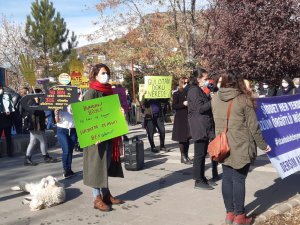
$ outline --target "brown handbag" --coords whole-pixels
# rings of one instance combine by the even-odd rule
[[[227,137],[228,125],[231,109],[233,100],[232,99],[229,103],[228,109],[227,112],[227,121],[225,130],[215,137],[215,139],[210,142],[208,146],[208,152],[212,160],[219,162],[223,162],[224,159],[229,155],[230,151],[230,146],[229,146]]]

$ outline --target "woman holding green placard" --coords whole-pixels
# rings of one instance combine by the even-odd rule
[[[117,177],[124,177],[120,160],[120,148],[122,148],[122,141],[121,137],[117,137],[91,146],[84,148],[83,177],[84,184],[93,188],[94,204],[94,208],[103,211],[110,211],[111,209],[110,205],[115,204],[121,204],[125,202],[112,196],[108,187],[108,176]],[[83,97],[83,101],[89,100],[106,96],[113,95],[112,86],[108,83],[110,76],[110,69],[104,64],[96,64],[92,69],[89,76],[90,82],[89,89]]]

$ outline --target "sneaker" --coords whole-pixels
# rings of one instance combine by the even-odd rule
[[[65,171],[65,174],[64,172],[63,176],[65,179],[71,178],[74,174],[74,172],[70,170],[69,171]]]
[[[160,152],[159,149],[158,150],[155,146],[154,148],[151,148],[151,152],[155,153],[159,153]]]
[[[197,180],[196,179],[194,188],[196,189],[209,190],[213,190],[214,188],[208,184],[208,182],[204,180]]]

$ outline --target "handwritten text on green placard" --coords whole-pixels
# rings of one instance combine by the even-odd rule
[[[128,127],[124,116],[122,112],[118,95],[110,95],[112,96],[103,97],[81,102],[72,104],[72,110],[76,127],[76,131],[78,136],[79,142],[81,147],[86,147],[94,144],[98,141],[103,141],[111,139],[128,133]]]

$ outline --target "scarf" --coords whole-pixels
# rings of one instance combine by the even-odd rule
[[[112,86],[109,84],[102,84],[98,81],[97,80],[95,81],[90,82],[89,86],[90,88],[98,91],[104,93],[105,96],[108,96],[113,94]]]
[[[123,151],[122,137],[117,137],[112,139],[112,161],[119,162],[120,160],[120,156]],[[95,81],[90,82],[89,86],[90,88],[98,91],[103,93],[106,96],[112,95],[113,93],[112,86],[109,84],[102,84],[98,81],[97,80]]]

